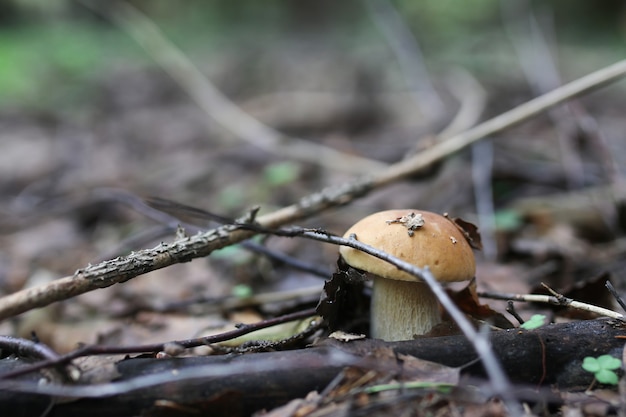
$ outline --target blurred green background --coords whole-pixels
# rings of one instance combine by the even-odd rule
[[[362,1],[345,1],[227,0],[174,2],[166,0],[132,2],[160,27],[175,44],[203,69],[210,73],[217,60],[238,54],[240,61],[240,81],[224,87],[227,93],[247,95],[246,88],[272,90],[293,88],[271,77],[267,62],[279,48],[301,48],[300,52],[327,49],[371,69],[373,76],[384,78],[386,89],[395,90],[403,88],[402,77],[397,74],[397,63]],[[155,65],[139,46],[105,17],[94,13],[93,6],[107,13],[117,2],[99,2],[28,0],[5,0],[0,6],[0,105],[33,107],[80,106],[90,99],[90,81],[119,67]],[[459,65],[469,69],[478,78],[507,83],[521,75],[510,41],[503,26],[500,2],[491,0],[464,2],[449,0],[414,1],[404,0],[393,2],[420,44],[428,68],[433,72]],[[560,0],[526,2],[554,32],[553,44],[565,78],[569,79],[624,58],[626,31],[626,13],[623,1]],[[314,84],[307,88],[322,88]]]

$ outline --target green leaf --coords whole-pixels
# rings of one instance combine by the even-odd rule
[[[496,228],[501,231],[512,231],[517,229],[521,227],[523,223],[522,215],[517,211],[512,209],[504,209],[496,212],[495,217]]]
[[[268,185],[277,186],[288,184],[296,180],[300,173],[300,169],[298,165],[292,162],[286,161],[288,162],[280,162],[271,164],[266,167],[263,172],[263,176]]]
[[[251,297],[253,295],[253,291],[251,287],[247,285],[243,284],[240,284],[236,285],[232,288],[231,293],[234,297],[242,299]]]
[[[539,314],[535,314],[527,321],[520,326],[522,328],[528,330],[530,330],[538,328],[544,325],[545,323],[546,316],[544,315]]]
[[[609,355],[603,355],[597,358],[598,362],[603,369],[608,370],[612,370],[619,369],[621,366],[621,361],[618,359]]]
[[[618,375],[613,370],[621,368],[622,361],[609,355],[602,355],[597,358],[589,357],[585,357],[582,364],[582,368],[589,372],[593,373],[597,381],[603,384],[617,385],[619,379]]]
[[[598,372],[602,369],[597,359],[592,357],[585,357],[582,365],[583,369],[589,372],[594,373]]]
[[[616,373],[610,370],[603,369],[596,373],[595,372],[595,377],[597,381],[603,384],[617,385],[618,381],[618,377]]]

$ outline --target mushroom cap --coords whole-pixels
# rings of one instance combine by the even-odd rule
[[[465,281],[475,277],[475,260],[472,249],[463,234],[449,218],[430,212],[411,209],[401,209],[378,212],[364,218],[355,224],[345,233],[344,238],[348,238],[352,234],[356,234],[357,240],[394,256],[421,268],[428,266],[435,277],[441,282]],[[340,246],[340,253],[344,260],[352,267],[369,272],[384,278],[406,281],[422,281],[417,278],[396,268],[392,264],[347,246]],[[422,216],[424,223],[411,228],[412,224],[397,220],[406,216],[404,220],[412,217],[411,213]]]

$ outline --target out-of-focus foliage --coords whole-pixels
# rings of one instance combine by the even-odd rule
[[[256,83],[255,68],[261,65],[268,48],[276,43],[305,42],[314,36],[319,46],[339,49],[360,59],[373,61],[388,70],[389,74],[379,74],[402,86],[401,76],[394,73],[398,64],[370,17],[364,1],[350,0],[341,2],[308,0],[295,2],[280,0],[265,1],[245,0],[234,2],[226,0],[173,2],[165,0],[137,0],[131,2],[164,30],[167,36],[195,61],[218,54],[224,50],[240,48],[257,53],[260,58],[242,68],[242,77]],[[54,106],[61,102],[79,104],[85,97],[84,82],[119,66],[145,65],[151,62],[135,42],[104,18],[85,6],[89,1],[6,0],[0,3],[0,81],[1,101],[30,106]],[[398,0],[393,2],[420,43],[428,66],[433,70],[462,66],[479,76],[483,73],[515,74],[519,67],[503,29],[500,2],[492,0],[461,2],[450,0],[432,0],[424,1]],[[584,68],[574,70],[573,77],[620,58],[624,49],[626,7],[620,0],[595,3],[582,0],[553,2],[528,1],[555,31],[559,54],[567,61],[573,60]],[[99,8],[113,7],[117,2],[95,2]]]
[[[4,62],[0,67],[0,91],[3,91],[2,100],[32,104],[53,104],[59,100],[70,101],[78,98],[85,93],[82,83],[101,68],[105,68],[115,62],[132,55],[133,59],[139,61],[143,60],[143,55],[137,53],[138,47],[122,39],[122,35],[100,27],[96,27],[79,22],[59,22],[53,23],[47,22],[0,29],[0,61]],[[56,97],[62,91],[63,97]]]

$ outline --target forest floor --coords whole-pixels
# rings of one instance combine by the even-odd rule
[[[440,365],[413,357],[405,345],[367,345],[369,283],[359,290],[361,320],[343,320],[331,343],[327,325],[312,312],[337,267],[338,246],[308,239],[253,232],[248,244],[232,244],[189,262],[176,263],[101,289],[59,295],[57,301],[37,307],[22,299],[19,313],[9,311],[9,297],[37,287],[52,291],[56,280],[91,266],[170,243],[219,226],[221,219],[243,218],[257,205],[261,218],[325,189],[336,189],[364,176],[374,176],[435,147],[452,136],[538,96],[519,73],[503,78],[461,71],[432,78],[439,107],[403,90],[388,91],[379,62],[358,61],[310,42],[276,44],[261,57],[258,51],[225,53],[207,71],[206,84],[187,83],[194,75],[158,66],[122,65],[89,79],[89,100],[58,108],[3,105],[0,115],[0,307],[3,360],[0,372],[1,403],[35,407],[14,415],[80,415],[92,407],[114,407],[101,415],[187,415],[207,413],[230,415],[313,416],[366,415],[515,415],[523,412],[538,415],[625,415],[625,386],[599,383],[591,373],[570,372],[586,358],[609,354],[622,361],[623,324],[605,320],[597,330],[597,312],[517,299],[512,295],[549,294],[620,313],[619,298],[626,292],[624,168],[626,161],[624,82],[579,97],[440,158],[432,164],[328,208],[304,212],[282,225],[318,229],[341,236],[357,220],[382,209],[407,208],[447,213],[478,225],[482,238],[475,283],[452,286],[448,291],[478,327],[492,325],[493,348],[506,370],[518,369],[522,374],[507,376],[515,395],[498,399],[493,379],[468,365],[443,358]],[[552,371],[554,375],[526,375],[501,354],[499,343],[516,343],[503,336],[537,314],[543,317],[536,338],[546,344],[543,360],[511,347],[528,366]],[[175,356],[188,359],[220,357],[221,372],[204,378],[227,381],[194,395],[197,373],[157,382],[176,362],[157,362]],[[256,323],[303,311],[311,315],[237,339],[187,348],[175,343],[240,329],[239,323]],[[85,345],[97,347],[74,361],[79,377],[66,365],[20,376],[18,385],[4,374],[40,359],[36,346],[48,346],[48,361]],[[475,346],[464,344],[455,326],[438,329],[443,346],[472,353]],[[232,376],[243,372],[273,381],[254,389]],[[565,83],[601,67],[587,64],[567,71]],[[136,368],[115,368],[127,355],[153,361]],[[51,394],[36,383],[42,377],[68,389]],[[457,115],[462,125],[451,134],[438,135]],[[354,333],[359,347],[335,349]],[[318,368],[310,350],[329,360],[329,367]],[[240,113],[211,89],[215,86],[230,97]],[[290,352],[281,366],[271,352]],[[293,381],[311,377],[310,391]],[[113,393],[71,389],[90,385]],[[163,385],[155,398],[140,393]],[[301,372],[275,375],[282,366]],[[609,280],[617,291],[613,296],[604,285]],[[551,350],[550,337],[558,338],[560,346]],[[129,385],[114,385],[122,373]],[[400,369],[379,364],[402,362]],[[146,374],[157,378],[143,385]],[[589,320],[589,328],[573,326]]]

